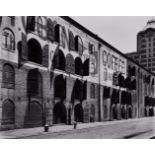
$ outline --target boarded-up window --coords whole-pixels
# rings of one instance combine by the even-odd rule
[[[21,53],[22,51],[21,56],[22,60],[26,60],[24,61],[28,60],[28,52],[27,39],[26,35],[23,33],[22,34],[22,46]]]
[[[70,50],[74,50],[75,48],[74,40],[74,36],[72,32],[70,30],[69,33],[69,48]]]
[[[104,81],[107,81],[108,79],[108,73],[107,68],[104,68],[104,75],[103,73],[104,77]]]
[[[0,16],[0,25],[1,27],[2,20],[2,16]]]
[[[58,24],[55,26],[55,41],[59,43],[59,45],[63,47],[64,49],[65,45],[65,29],[61,26]]]
[[[42,77],[40,73],[37,69],[32,69],[34,70],[30,70],[28,74],[28,96],[40,96],[38,97],[42,96]]]
[[[73,56],[69,53],[68,55],[67,53],[66,60],[66,72],[74,74],[75,72],[75,62]]]
[[[35,102],[28,103],[30,104],[29,107],[29,118],[28,125],[30,126],[34,126],[32,127],[37,126],[41,126],[43,123],[43,114],[42,105],[41,107],[40,103],[33,101]]]
[[[27,25],[26,30],[29,31],[34,31],[35,29],[35,16],[27,16]]]
[[[88,46],[89,52],[90,54],[94,54],[95,50],[95,46],[92,44],[90,43],[88,44],[89,48]]]
[[[42,59],[42,64],[46,67],[48,67],[49,61],[48,63],[49,59],[49,45],[45,45],[43,48]]]
[[[47,38],[51,41],[53,42],[54,40],[54,29],[55,23],[50,19],[48,19],[47,26],[47,30],[48,28],[47,33]]]
[[[43,21],[41,17],[39,17],[41,16],[37,17],[37,24],[36,22],[37,26],[37,31],[39,36],[43,36]]]
[[[10,21],[11,26],[15,26],[15,16],[8,16]]]
[[[3,84],[2,82],[2,87],[7,88],[13,89],[15,85],[15,74],[13,66],[9,64],[5,64],[3,67],[3,74],[2,78]]]
[[[7,124],[5,125],[10,124],[14,124],[15,117],[14,119],[15,115],[15,110],[14,103],[10,100],[6,100],[3,102],[2,109],[2,125],[3,125]]]
[[[87,99],[87,81],[84,81],[83,86],[83,100],[86,99]]]

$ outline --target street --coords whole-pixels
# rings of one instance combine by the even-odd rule
[[[76,130],[61,132],[58,134],[49,133],[40,135],[30,136],[24,138],[27,139],[149,139],[155,136],[155,125],[154,127],[155,121],[155,117],[149,117],[151,118],[133,119],[129,120],[110,122],[106,122],[101,125],[94,127],[79,129],[78,130],[78,125]]]

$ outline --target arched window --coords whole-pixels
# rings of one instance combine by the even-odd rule
[[[29,49],[28,56],[28,60],[35,63],[42,64],[42,49],[39,42],[38,41],[34,39],[30,39],[28,42],[28,51]]]
[[[34,96],[41,97],[42,95],[42,77],[40,73],[37,69],[34,69],[29,71],[27,81],[28,79],[27,85],[28,83],[28,91],[27,89],[28,93],[28,96]]]
[[[96,85],[92,84],[90,86],[90,98],[95,98],[95,86]]]
[[[3,84],[2,82],[2,87],[7,88],[13,89],[15,84],[15,74],[13,66],[9,64],[4,64],[3,69],[3,74],[2,78]]]
[[[82,39],[78,36],[76,36],[75,39],[75,50],[79,52],[81,55],[83,52],[83,44]]]
[[[39,16],[37,19],[37,31],[39,36],[42,36],[43,34],[43,22],[41,17]]]
[[[15,118],[15,108],[14,104],[10,99],[9,101],[8,99],[4,101],[2,105],[2,125],[13,124],[14,124]]]
[[[15,49],[15,37],[12,31],[11,30],[6,28],[6,29],[3,30],[2,37],[2,44],[3,48],[4,48],[10,51],[14,51]]]
[[[58,24],[55,26],[55,41],[59,43],[61,45],[59,46],[65,47],[65,31],[63,27]]]
[[[59,69],[65,71],[65,67],[66,63],[65,57],[62,51],[60,50],[56,51],[56,53],[54,55],[52,65],[53,65],[53,69]]]

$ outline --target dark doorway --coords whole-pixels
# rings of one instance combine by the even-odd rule
[[[113,115],[113,119],[117,119],[117,107],[115,105],[112,109]]]
[[[83,122],[83,108],[81,104],[80,103],[76,105],[74,109],[74,120],[78,122]]]
[[[57,98],[55,97],[62,99],[62,100],[65,99],[66,95],[66,80],[64,79],[62,74],[57,76],[56,77],[54,83],[54,97]]]
[[[154,116],[154,113],[153,108],[150,108],[149,111],[149,116]]]
[[[67,113],[65,105],[61,102],[57,102],[59,103],[55,104],[54,109],[54,123],[57,124],[62,123],[66,123]]]
[[[35,63],[42,64],[42,50],[40,45],[38,41],[34,39],[30,39],[28,42],[28,51],[29,49],[28,54],[28,60]]]

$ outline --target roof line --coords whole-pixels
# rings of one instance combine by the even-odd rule
[[[136,64],[136,65],[140,67],[149,73],[155,76],[155,74],[149,71],[145,68],[136,62],[132,59],[130,58],[126,55],[110,44],[97,35],[95,34],[91,31],[82,25],[80,24],[76,21],[70,17],[68,16],[60,16],[60,17],[73,25],[79,29],[90,35],[92,37],[102,43],[106,45],[117,53],[119,54],[125,58]]]

